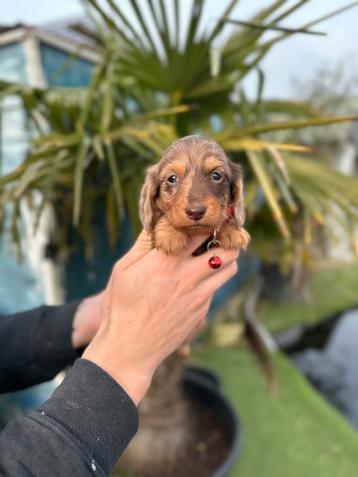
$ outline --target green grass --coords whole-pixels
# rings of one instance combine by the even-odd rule
[[[242,451],[230,477],[356,477],[358,473],[358,435],[346,422],[341,415],[317,394],[286,358],[281,355],[275,356],[275,363],[280,383],[279,397],[274,399],[268,396],[265,380],[252,355],[245,347],[235,348],[205,348],[197,350],[196,354],[201,363],[217,372],[221,376],[225,392],[241,417],[243,425],[243,442]]]
[[[350,264],[345,264],[337,266],[320,266],[313,275],[310,287],[310,297],[306,303],[279,303],[265,300],[261,301],[258,307],[258,314],[263,323],[273,332],[277,332],[300,324],[307,324],[317,322],[326,316],[351,306],[358,305],[358,261]]]
[[[358,477],[358,435],[337,411],[328,404],[310,385],[290,362],[280,354],[274,357],[275,367],[280,384],[280,390],[278,398],[269,397],[264,375],[255,358],[245,346],[226,348],[203,347],[195,350],[196,356],[201,363],[217,372],[222,379],[224,390],[241,418],[243,426],[243,438],[241,454],[229,477]],[[302,323],[313,323],[334,312],[358,304],[358,267],[357,263],[349,265],[343,265],[332,267],[320,267],[313,275],[311,285],[311,297],[307,303],[292,303],[286,304],[264,301],[259,304],[259,316],[272,331],[282,330]]]

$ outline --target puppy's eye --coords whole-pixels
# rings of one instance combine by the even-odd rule
[[[223,178],[223,177],[219,172],[215,171],[211,173],[211,179],[216,182],[220,182]]]
[[[177,182],[178,180],[177,176],[176,175],[172,175],[166,180],[171,184],[173,184]]]

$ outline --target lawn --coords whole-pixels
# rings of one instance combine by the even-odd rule
[[[306,303],[280,303],[264,300],[261,301],[258,307],[258,314],[263,323],[274,333],[301,324],[308,324],[316,322],[331,314],[352,306],[358,306],[358,261],[349,264],[329,265],[321,264],[313,274],[311,279],[310,290],[310,295]]]
[[[255,358],[245,345],[241,344],[234,347],[221,348],[210,346],[195,347],[195,360],[217,372],[222,381],[224,391],[239,414],[243,425],[242,448],[240,456],[229,477],[358,477],[358,435],[337,411],[328,404],[311,386],[285,356],[278,354],[273,358],[280,385],[279,397],[273,398],[269,397],[264,375]],[[260,317],[272,332],[274,332],[304,323],[313,323],[331,314],[350,306],[358,305],[358,267],[356,263],[351,265],[327,266],[320,266],[312,276],[311,295],[308,303],[278,303],[266,301],[260,303],[258,310]],[[237,329],[234,321],[232,334],[236,335]]]
[[[281,355],[275,356],[275,364],[280,383],[279,397],[274,399],[269,397],[263,375],[250,351],[244,345],[236,348],[203,348],[197,351],[196,355],[200,362],[218,373],[222,380],[225,392],[241,417],[243,426],[243,445],[241,455],[229,477],[354,477],[358,475],[358,435],[346,422],[341,415],[320,397],[285,357]]]

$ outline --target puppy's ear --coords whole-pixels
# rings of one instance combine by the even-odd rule
[[[159,217],[160,213],[158,208],[155,203],[155,199],[159,191],[159,184],[158,165],[155,165],[148,168],[145,181],[141,191],[139,208],[140,218],[142,222],[143,226],[145,230],[152,230],[154,227]]]
[[[234,216],[237,222],[238,227],[242,227],[244,223],[245,219],[244,203],[243,186],[243,176],[242,167],[238,164],[234,163],[230,161],[231,174],[230,189],[231,200],[234,208]]]

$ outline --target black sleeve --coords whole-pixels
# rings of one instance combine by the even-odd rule
[[[0,316],[0,393],[17,390],[52,379],[58,373],[67,366],[72,364],[80,356],[78,352],[72,348],[71,339],[73,318],[80,301],[76,301],[62,306],[45,306],[32,310],[8,316]]]
[[[51,476],[64,477],[108,476],[119,457],[137,430],[138,418],[136,407],[124,390],[102,369],[88,360],[78,359],[67,376],[48,401],[37,411],[30,413],[25,417],[11,421],[0,434],[0,475],[8,477],[47,477]]]

